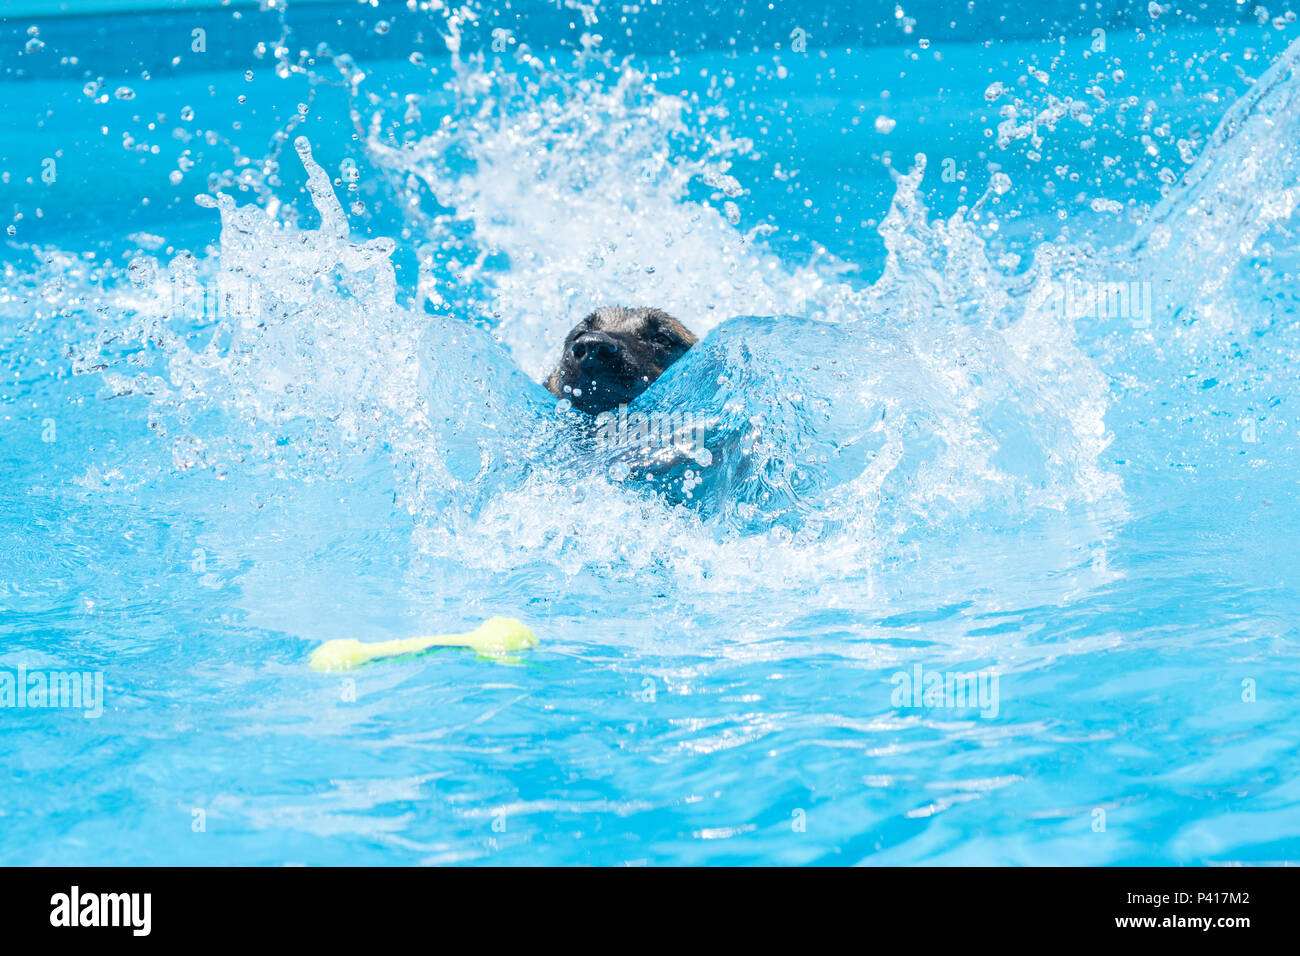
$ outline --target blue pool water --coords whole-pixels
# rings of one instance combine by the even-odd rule
[[[5,674],[100,674],[103,709],[0,706],[0,862],[8,864],[731,864],[1209,864],[1294,862],[1300,854],[1300,464],[1297,203],[1300,198],[1300,28],[1283,7],[1265,15],[1047,3],[1029,19],[1013,5],[804,4],[738,19],[708,5],[442,7],[289,3],[53,18],[20,3],[0,29],[0,374],[0,704]],[[647,486],[574,439],[573,415],[538,386],[575,319],[605,302],[658,304],[707,337],[637,402],[643,412],[690,408],[707,419],[713,456],[690,488]],[[542,641],[513,666],[450,650],[327,676],[305,666],[320,641],[460,630],[496,613],[521,617]],[[976,674],[982,702],[906,692],[916,675]]]

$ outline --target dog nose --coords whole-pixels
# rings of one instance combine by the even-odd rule
[[[578,362],[586,364],[595,364],[610,361],[618,355],[620,348],[618,342],[614,338],[603,333],[595,332],[588,332],[578,337],[570,346],[571,353]]]

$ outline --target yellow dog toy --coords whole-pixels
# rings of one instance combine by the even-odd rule
[[[539,640],[531,629],[518,620],[498,616],[490,618],[473,631],[458,634],[419,636],[365,644],[357,639],[339,639],[327,641],[313,651],[309,659],[309,667],[326,672],[351,669],[374,659],[418,653],[434,647],[465,647],[473,649],[479,656],[496,660],[511,660],[509,653],[534,647]]]

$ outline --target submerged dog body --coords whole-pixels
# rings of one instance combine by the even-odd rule
[[[697,338],[676,319],[659,309],[611,306],[597,309],[578,323],[566,336],[560,362],[545,382],[545,388],[557,397],[569,399],[578,410],[594,416],[630,403],[697,342]]]

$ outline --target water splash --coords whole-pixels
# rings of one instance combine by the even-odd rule
[[[1300,58],[1300,41],[1295,41],[1224,115],[1201,156],[1179,185],[1157,207],[1150,221],[1134,239],[1135,273],[1152,278],[1162,292],[1168,316],[1190,307],[1206,318],[1213,332],[1221,332],[1237,323],[1222,290],[1238,267],[1253,253],[1260,238],[1273,226],[1291,219],[1300,198],[1300,170],[1294,145],[1300,137],[1300,87],[1296,73]]]
[[[112,394],[148,396],[150,425],[170,446],[177,471],[256,471],[309,483],[360,472],[395,490],[397,508],[411,516],[415,550],[429,559],[497,571],[535,566],[627,577],[658,567],[675,580],[725,588],[760,572],[768,582],[861,573],[900,548],[980,517],[992,526],[1031,520],[1036,513],[1108,514],[1123,503],[1118,481],[1100,462],[1106,446],[1106,383],[1078,343],[1072,320],[1038,303],[1034,285],[1067,258],[1045,247],[1042,264],[1011,278],[991,262],[978,226],[983,204],[932,221],[920,196],[926,157],[896,179],[896,194],[880,230],[888,252],[883,276],[871,285],[819,250],[792,264],[733,221],[728,208],[746,193],[732,166],[752,145],[729,136],[717,110],[658,92],[643,72],[582,53],[571,75],[542,67],[524,50],[522,75],[457,58],[452,90],[461,92],[431,135],[384,143],[382,109],[371,119],[368,152],[401,199],[423,260],[417,310],[400,301],[391,239],[352,240],[346,213],[304,137],[295,141],[320,226],[304,229],[279,202],[239,207],[228,194],[199,198],[221,215],[221,241],[212,256],[135,260],[112,300],[113,324],[77,349],[77,370],[101,370]],[[707,422],[711,464],[652,483],[632,481],[575,441],[575,418],[535,385],[553,349],[578,314],[604,301],[648,301],[670,309],[708,337],[637,403],[645,411],[688,408]],[[141,346],[127,358],[113,351],[126,341]]]
[[[880,230],[886,249],[884,272],[873,284],[853,278],[851,266],[814,249],[803,263],[773,253],[759,231],[736,224],[729,208],[745,200],[738,166],[753,146],[728,134],[720,110],[658,92],[645,73],[583,52],[571,74],[542,65],[524,49],[516,71],[456,57],[451,101],[432,134],[384,138],[385,112],[376,108],[368,125],[367,151],[400,200],[423,263],[415,303],[405,305],[392,268],[393,240],[352,241],[346,213],[304,139],[296,141],[320,227],[301,229],[277,202],[241,207],[225,194],[210,200],[221,215],[221,244],[211,258],[179,255],[164,267],[145,256],[131,265],[108,310],[121,318],[79,347],[76,368],[101,370],[113,395],[149,395],[151,428],[171,444],[177,470],[255,468],[310,482],[341,471],[350,456],[391,469],[399,508],[411,515],[418,552],[485,568],[519,568],[541,560],[571,573],[660,565],[694,578],[764,573],[834,574],[975,518],[1005,527],[1041,514],[1114,515],[1124,504],[1119,480],[1106,466],[1108,385],[1070,316],[1052,308],[1041,290],[1065,280],[1133,270],[1126,254],[1040,243],[1026,272],[1009,276],[991,257],[984,236],[994,216],[984,199],[945,218],[931,218],[921,197],[926,157],[896,176],[895,195]],[[575,316],[605,301],[652,301],[711,335],[640,401],[643,411],[688,407],[707,420],[713,464],[682,476],[691,487],[631,483],[572,441],[572,419],[534,384]],[[1169,225],[1209,203],[1233,158],[1286,103],[1292,85],[1287,58],[1230,115],[1185,190],[1165,201],[1139,250],[1176,239],[1251,247],[1262,223],[1287,216],[1294,203],[1288,186],[1266,191],[1235,230],[1179,229]],[[194,293],[205,303],[198,318],[176,307]],[[143,351],[117,354],[130,341]]]

